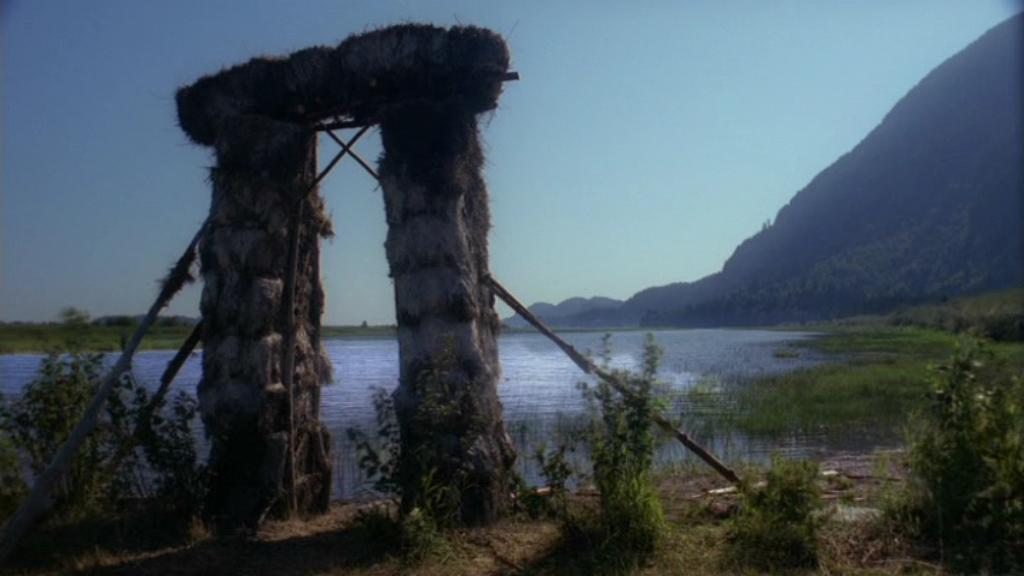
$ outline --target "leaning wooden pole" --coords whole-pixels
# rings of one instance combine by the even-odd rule
[[[201,339],[205,323],[201,318],[195,325],[190,334],[166,367],[161,377],[159,389],[154,393],[149,402],[144,408],[144,417],[143,422],[147,423],[149,416],[159,408],[170,389],[172,383],[178,372],[187,360]]]
[[[551,340],[585,373],[592,374],[606,382],[624,396],[633,397],[633,392],[624,386],[618,378],[599,367],[569,344],[559,337],[490,275],[486,275],[483,280],[493,289],[494,293],[539,331]],[[736,473],[686,434],[675,427],[669,420],[659,413],[654,413],[652,419],[657,425],[675,438],[731,483],[738,484],[741,480]]]
[[[195,259],[196,249],[208,226],[204,222],[166,279],[158,297],[136,329],[114,366],[107,372],[93,398],[84,413],[82,418],[46,469],[37,478],[30,493],[6,525],[0,544],[0,563],[4,562],[27,531],[52,505],[51,493],[57,482],[69,467],[82,444],[97,424],[100,412],[120,376],[130,368],[133,356],[148,329],[156,319],[159,313],[191,278],[189,271]]]

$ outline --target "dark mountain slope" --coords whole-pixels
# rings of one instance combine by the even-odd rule
[[[1007,287],[1022,283],[1022,164],[1022,33],[1024,17],[1019,15],[994,28],[924,77],[861,143],[818,175],[779,212],[774,224],[742,243],[718,273],[696,282],[649,289],[636,294],[623,307],[646,324],[694,325],[749,324],[818,319],[886,309],[896,305]]]
[[[903,97],[864,140],[812,179],[777,215],[774,223],[740,244],[720,271],[697,281],[643,289],[619,307],[606,306],[550,315],[550,310],[540,311],[553,324],[563,326],[673,325],[677,326],[744,325],[827,319],[846,315],[883,311],[902,305],[1017,286],[1022,283],[1024,202],[1024,126],[1021,121],[1024,104],[1024,13],[1002,23],[933,70]]]

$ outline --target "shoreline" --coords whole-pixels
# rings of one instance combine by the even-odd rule
[[[0,324],[0,356],[38,355],[43,357],[53,350],[61,352],[72,350],[88,353],[118,353],[121,336],[130,336],[132,327],[87,326],[71,328],[58,325],[20,325]],[[831,331],[834,327],[822,325],[810,325],[806,327],[776,326],[675,328],[671,327],[577,328],[553,328],[556,334],[618,333],[657,333],[710,330],[725,331],[807,332],[818,335]],[[390,326],[353,327],[347,326],[328,326],[323,328],[321,337],[323,341],[340,340],[379,340],[396,339],[395,328]],[[142,340],[138,352],[155,351],[177,351],[191,330],[191,326],[158,327]],[[498,336],[529,334],[540,334],[534,328],[503,328]]]

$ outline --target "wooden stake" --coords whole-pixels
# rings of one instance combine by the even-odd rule
[[[289,494],[289,512],[292,517],[296,517],[298,510],[296,488],[297,484],[295,426],[294,360],[295,356],[295,309],[294,302],[298,252],[300,240],[300,228],[304,203],[300,202],[293,210],[290,217],[288,235],[288,249],[282,308],[284,315],[283,355],[281,368],[282,382],[288,393],[288,414],[289,420],[287,474],[287,490]]]
[[[350,148],[369,130],[370,126],[363,126],[352,137],[347,144],[342,142],[331,132],[330,136],[341,146],[341,150],[337,153],[323,170],[319,172],[310,185],[298,198],[289,218],[288,249],[282,306],[284,317],[284,332],[281,365],[282,383],[288,394],[288,417],[289,421],[288,442],[288,453],[286,461],[286,477],[289,513],[294,518],[298,512],[295,425],[295,401],[294,378],[295,344],[295,316],[294,303],[301,221],[305,201],[338,162],[346,155],[356,156]]]
[[[495,279],[488,274],[482,279],[491,287],[495,294],[544,335],[554,342],[582,371],[596,376],[606,382],[622,395],[631,398],[635,397],[634,393],[622,384],[619,379],[599,367],[558,336],[511,294]],[[731,483],[739,485],[740,479],[737,474],[686,434],[675,428],[671,422],[661,414],[655,413],[652,418],[654,423],[671,435],[705,462]]]
[[[169,390],[170,386],[178,372],[193,350],[201,337],[204,323],[202,318],[194,327],[191,333],[167,366],[161,377],[160,386],[146,405],[140,409],[135,425],[131,433],[119,450],[108,462],[112,472],[121,461],[135,449],[144,434],[148,435],[152,432],[151,421],[154,413],[161,408],[163,401]]]

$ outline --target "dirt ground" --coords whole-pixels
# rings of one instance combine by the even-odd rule
[[[155,545],[120,538],[129,545],[107,546],[102,537],[95,539],[103,544],[58,558],[17,558],[11,574],[188,575],[216,575],[231,574],[287,576],[312,574],[335,575],[461,574],[480,575],[580,573],[563,547],[559,526],[553,521],[517,517],[488,528],[455,532],[448,539],[450,544],[444,553],[413,562],[403,557],[358,519],[375,504],[334,503],[328,514],[305,521],[268,522],[256,534],[214,539],[199,528],[188,545]],[[861,573],[865,574],[938,573],[940,569],[914,557],[907,544],[882,526],[874,507],[881,493],[902,481],[898,452],[868,454],[839,454],[819,463],[825,505],[821,514],[829,519],[822,531],[822,564],[817,573]],[[672,527],[667,542],[639,573],[728,574],[718,554],[727,535],[727,520],[738,508],[738,494],[727,482],[709,472],[699,470],[664,474],[658,479],[663,505]],[[596,496],[592,490],[582,489],[575,497],[583,502]]]

